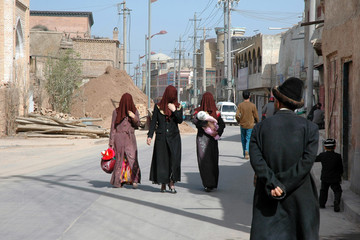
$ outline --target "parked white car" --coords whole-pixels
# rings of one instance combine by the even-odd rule
[[[236,118],[235,118],[237,107],[234,103],[230,102],[218,102],[216,105],[221,114],[222,118],[224,122],[231,125],[233,124],[237,124]]]

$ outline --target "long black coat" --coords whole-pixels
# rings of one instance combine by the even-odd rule
[[[218,141],[211,136],[205,133],[203,127],[207,126],[207,121],[201,121],[195,116],[193,122],[195,124],[198,130],[196,138],[197,159],[198,161],[199,170],[202,181],[204,187],[213,188],[217,188],[218,184],[219,172],[219,156]],[[217,131],[219,136],[223,135],[225,124],[220,114],[218,114],[216,119],[217,119],[219,127]]]
[[[150,180],[155,183],[169,183],[171,180],[175,182],[181,180],[181,141],[179,129],[178,124],[182,123],[183,119],[183,112],[181,107],[172,113],[172,114],[168,121],[166,121],[166,117],[160,110],[157,105],[155,105],[152,118],[150,124],[148,135],[149,139],[153,137],[154,132],[156,132],[156,135],[152,160],[150,172]]]
[[[257,177],[253,203],[253,215],[251,231],[251,239],[256,240],[317,240],[319,229],[319,207],[316,187],[310,172],[316,157],[318,148],[318,129],[317,125],[289,110],[280,110],[273,116],[262,121],[253,128],[250,144],[250,161]],[[276,198],[271,196],[270,191],[278,185],[284,192],[283,196]]]

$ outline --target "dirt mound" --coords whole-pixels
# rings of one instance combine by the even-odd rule
[[[104,128],[110,128],[112,113],[114,109],[118,106],[121,96],[125,93],[130,93],[139,112],[141,118],[146,121],[145,117],[147,116],[147,96],[137,87],[135,85],[130,77],[125,71],[108,66],[104,74],[87,82],[76,91],[74,96],[71,111],[71,115],[78,118],[86,117],[99,118],[104,120],[100,122],[96,122],[96,124]],[[185,122],[179,126],[182,133],[183,132],[190,133],[196,131]],[[155,104],[151,101],[151,110]]]
[[[112,112],[118,105],[122,95],[125,93],[130,93],[139,112],[141,117],[147,115],[147,97],[139,88],[135,86],[132,80],[125,71],[116,69],[108,66],[104,74],[96,78],[92,79],[77,90],[72,104],[71,114],[76,117],[85,117],[85,116],[97,118],[101,118],[104,120],[98,123],[96,123],[104,128],[109,128],[111,123]]]

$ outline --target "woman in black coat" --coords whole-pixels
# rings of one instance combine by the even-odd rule
[[[203,185],[206,192],[209,192],[217,188],[218,184],[219,172],[219,156],[218,141],[214,138],[216,135],[221,136],[225,128],[225,124],[221,117],[220,113],[217,110],[214,99],[212,93],[207,92],[203,95],[200,107],[196,108],[194,114],[193,123],[197,126],[198,132],[196,138],[197,159],[198,161],[199,170]],[[200,111],[204,111],[215,119],[217,120],[218,130],[212,135],[207,134],[203,129],[208,125],[208,121],[201,120],[196,116]]]
[[[150,180],[154,183],[161,184],[161,192],[165,192],[167,183],[171,193],[176,193],[174,183],[181,180],[181,140],[178,126],[183,120],[183,114],[181,106],[177,100],[177,91],[175,87],[170,85],[166,89],[160,102],[155,105],[152,118],[150,124],[150,128],[148,134],[147,143],[149,146],[155,131],[156,135],[150,173]]]

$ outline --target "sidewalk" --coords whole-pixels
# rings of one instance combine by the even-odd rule
[[[360,223],[360,196],[353,192],[350,188],[350,182],[348,181],[343,181],[341,185],[343,191],[342,196],[341,209],[349,219],[350,220],[355,223]],[[315,163],[312,169],[312,173],[314,177],[318,189],[320,189],[320,187],[321,163]],[[325,130],[319,130],[319,153],[323,151],[323,142],[326,138],[325,134]],[[330,189],[329,192],[329,198],[327,204],[330,204],[332,207],[333,199],[333,193]]]

